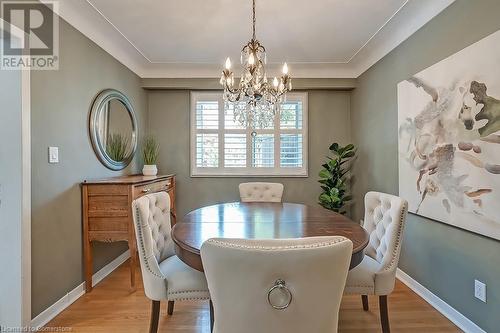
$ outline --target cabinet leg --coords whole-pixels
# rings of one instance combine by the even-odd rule
[[[91,243],[88,239],[88,237],[85,237],[84,242],[84,260],[85,280],[85,284],[86,292],[88,293],[92,291],[92,283],[93,267],[93,263],[92,252]]]
[[[132,246],[134,245],[129,243],[130,255],[130,278],[131,290],[132,292],[136,291],[136,285],[135,272],[137,264],[137,252],[134,246]]]

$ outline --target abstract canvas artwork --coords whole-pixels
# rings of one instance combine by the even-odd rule
[[[408,200],[410,212],[437,220],[496,239],[500,239],[500,30],[489,36],[398,84],[399,187],[400,196]]]

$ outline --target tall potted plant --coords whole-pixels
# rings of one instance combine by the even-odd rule
[[[156,164],[158,159],[159,153],[159,145],[153,137],[147,137],[144,142],[143,151],[143,155],[144,165],[142,171],[144,176],[153,176],[157,174],[158,170]]]
[[[328,161],[322,165],[323,169],[319,173],[322,192],[319,197],[319,204],[325,208],[342,214],[346,214],[345,206],[348,201],[352,200],[352,196],[348,194],[348,175],[351,165],[350,161],[352,160],[356,153],[356,149],[353,144],[349,144],[344,147],[341,146],[337,143],[333,143],[328,149],[333,153],[334,157],[327,157]]]

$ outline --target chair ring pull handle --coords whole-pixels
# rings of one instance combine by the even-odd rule
[[[268,302],[274,309],[281,310],[288,308],[292,301],[292,294],[286,285],[285,281],[281,279],[277,279],[279,280],[276,280],[273,286],[269,289],[267,297],[268,301]],[[285,304],[277,305],[273,304],[271,300],[271,295],[275,290],[279,290],[286,293],[288,295],[288,299],[286,303]]]

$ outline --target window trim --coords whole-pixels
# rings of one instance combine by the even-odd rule
[[[242,168],[236,167],[223,167],[224,155],[221,153],[224,149],[222,142],[224,134],[237,133],[242,133],[242,129],[224,129],[224,117],[219,117],[219,129],[206,129],[196,130],[196,101],[202,99],[209,101],[217,101],[220,106],[224,104],[222,92],[218,91],[192,91],[190,94],[190,177],[278,177],[303,178],[308,177],[308,96],[307,92],[295,92],[287,93],[287,99],[300,99],[302,102],[302,131],[303,149],[302,154],[303,164],[301,168],[283,167],[246,167]],[[219,167],[208,167],[200,168],[196,167],[196,134],[199,133],[217,133],[219,136]],[[297,129],[279,129],[279,134],[297,133]],[[280,141],[275,139],[275,154],[280,151]],[[275,133],[276,129],[270,130],[257,130],[258,133]],[[251,131],[250,129],[244,129],[247,134],[247,138]],[[247,146],[247,166],[249,158],[248,144]]]

